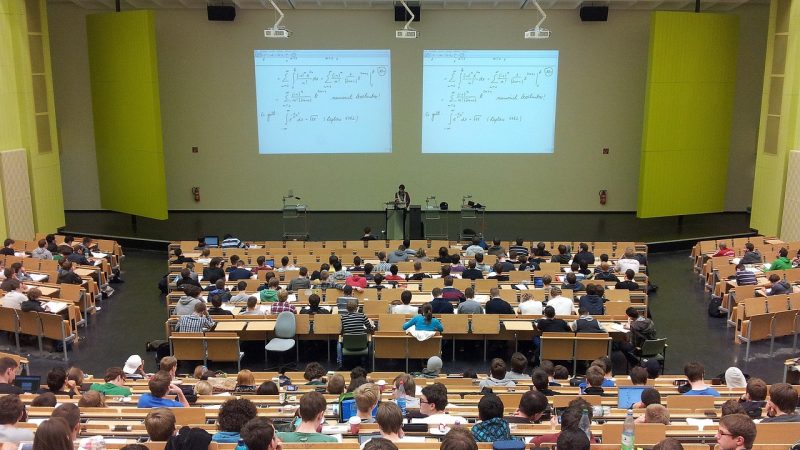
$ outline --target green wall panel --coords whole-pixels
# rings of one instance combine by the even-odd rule
[[[649,64],[645,98],[645,106],[637,215],[642,218],[724,211],[727,177],[727,172],[735,89],[736,57],[738,45],[738,17],[733,15],[671,12],[654,12],[651,17]]]
[[[101,202],[103,208],[157,219],[167,219],[167,202],[164,166],[154,15],[153,11],[133,11],[131,12],[94,14],[87,17],[87,28],[94,128]]]

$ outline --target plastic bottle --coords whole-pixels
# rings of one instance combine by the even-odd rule
[[[634,450],[634,434],[635,426],[632,409],[628,409],[626,418],[624,422],[622,434],[621,439],[621,450]]]
[[[236,448],[235,446],[235,450],[248,450],[248,448],[245,443],[243,439],[239,439]]]
[[[404,386],[404,382],[401,381],[398,386],[396,393],[396,402],[401,411],[403,417],[405,418],[406,414],[406,395]]]
[[[591,423],[589,418],[587,408],[583,408],[582,415],[579,424],[580,429],[586,434],[587,438],[591,439],[590,434],[590,423]]]

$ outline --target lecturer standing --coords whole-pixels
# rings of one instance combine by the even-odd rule
[[[405,187],[402,183],[398,188],[399,190],[395,194],[395,204],[399,206],[400,205],[404,205],[405,210],[409,208],[410,202],[410,195],[405,191]]]

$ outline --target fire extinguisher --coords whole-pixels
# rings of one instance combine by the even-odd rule
[[[198,202],[200,201],[200,192],[199,187],[193,187],[192,190],[191,189],[195,201]]]
[[[607,201],[607,191],[605,190],[600,190],[599,193],[599,200],[601,205],[605,205]]]

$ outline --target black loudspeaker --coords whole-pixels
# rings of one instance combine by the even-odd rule
[[[400,22],[408,22],[410,17],[405,9],[402,4],[395,4],[394,9],[395,21]],[[415,17],[413,22],[419,22],[421,17],[421,9],[419,5],[412,5],[408,4],[409,8],[413,13]]]
[[[579,14],[582,21],[607,21],[608,17],[608,6],[584,6],[579,9]]]
[[[232,5],[213,5],[209,4],[207,7],[208,21],[234,21],[236,14],[236,8]]]

